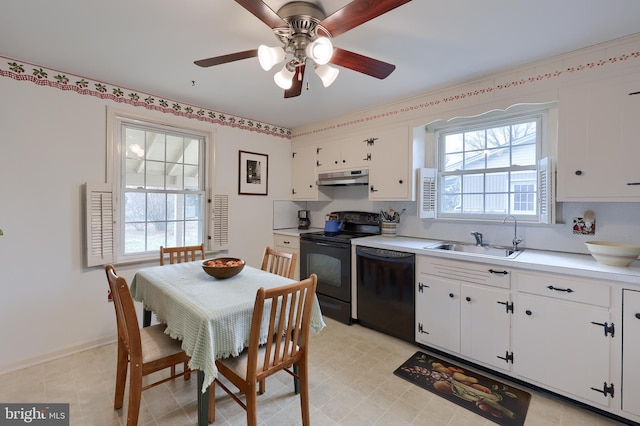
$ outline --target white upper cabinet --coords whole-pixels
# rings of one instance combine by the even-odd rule
[[[331,199],[317,186],[316,157],[316,147],[313,145],[304,145],[293,142],[292,147],[293,156],[292,157],[292,199],[309,201],[318,200],[324,200]]]
[[[363,138],[356,138],[346,138],[343,140],[318,144],[316,157],[317,163],[317,172],[323,172],[345,170],[352,170],[364,168],[369,168],[369,143]]]
[[[415,201],[415,169],[423,166],[424,158],[424,142],[414,143],[408,127],[399,127],[392,129],[385,129],[372,136],[376,137],[371,146],[371,163],[369,171],[369,199],[377,201]]]
[[[637,163],[640,156],[640,94],[634,94],[640,91],[640,79],[637,74],[617,77],[598,82],[569,87],[560,91],[557,201],[640,201],[640,168]]]

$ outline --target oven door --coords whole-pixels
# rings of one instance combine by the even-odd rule
[[[317,285],[317,293],[337,299],[344,302],[351,302],[351,248],[350,244],[328,242],[322,241],[312,241],[301,239],[300,244],[300,265],[301,279],[306,278],[312,274],[316,274],[318,278]]]

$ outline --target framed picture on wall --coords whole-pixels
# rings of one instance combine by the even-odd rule
[[[239,194],[248,195],[268,195],[268,155],[243,151],[239,151]]]

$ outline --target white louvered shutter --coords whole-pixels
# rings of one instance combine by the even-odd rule
[[[108,264],[114,262],[114,226],[113,193],[112,188],[110,184],[96,184],[86,183],[85,187],[86,207],[85,211],[86,217],[86,261],[88,267]]]
[[[209,250],[216,251],[228,250],[229,246],[229,202],[230,198],[229,194],[223,193],[212,189],[209,201],[209,206],[210,210],[209,215],[210,220],[209,233]]]
[[[419,181],[418,190],[419,191],[418,198],[418,209],[417,216],[422,219],[429,218],[436,218],[436,202],[437,190],[436,183],[437,170],[432,168],[418,168],[418,183]]]
[[[551,158],[545,157],[538,162],[538,191],[540,214],[540,222],[546,224],[555,224],[556,219],[555,214],[555,171],[553,162]]]

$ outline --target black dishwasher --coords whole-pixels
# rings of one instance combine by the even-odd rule
[[[385,249],[356,246],[357,287],[357,319],[361,325],[410,342],[415,342],[415,307],[414,302],[415,258],[414,254]]]

